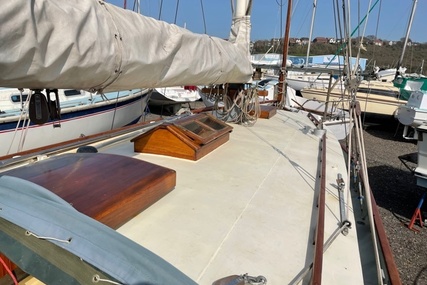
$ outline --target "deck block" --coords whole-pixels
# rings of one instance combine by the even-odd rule
[[[261,107],[261,111],[260,118],[268,119],[272,117],[276,114],[277,108],[277,107],[269,105],[260,105]]]
[[[176,171],[140,160],[118,155],[98,153],[76,153],[74,154],[66,154],[5,172],[2,174],[26,179],[46,188],[61,197],[79,211],[114,229],[119,227],[153,204],[175,188],[176,182]]]

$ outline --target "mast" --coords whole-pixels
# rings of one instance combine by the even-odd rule
[[[418,0],[413,0],[413,4],[411,13],[407,28],[406,33],[405,40],[403,46],[402,53],[396,68],[396,72],[395,79],[397,78],[399,74],[399,70],[403,61],[407,44],[409,37],[410,32],[412,25],[413,20],[415,13],[416,8]]]
[[[288,6],[287,13],[286,26],[285,30],[283,48],[282,65],[279,77],[278,96],[278,101],[281,102],[284,100],[283,96],[285,88],[286,68],[287,56],[288,52],[289,40],[290,24],[292,5],[292,0],[288,0]]]
[[[317,6],[317,0],[314,0],[313,3],[313,10],[311,22],[309,37],[309,39],[307,51],[305,66],[308,66],[309,57],[311,44],[312,39],[312,35],[314,24],[315,15]]]
[[[235,12],[233,16],[234,18],[238,18],[243,17],[247,15],[247,11],[249,6],[249,0],[237,0],[236,3],[236,7]]]

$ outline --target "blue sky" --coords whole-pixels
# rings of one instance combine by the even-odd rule
[[[161,20],[183,26],[196,33],[205,33],[203,17],[205,18],[207,34],[227,39],[231,20],[230,0],[203,0],[204,17],[202,11],[201,0],[163,0]],[[368,17],[368,24],[366,28],[365,36],[374,35],[381,39],[398,40],[405,36],[407,26],[411,11],[413,0],[380,0]],[[287,10],[287,0],[253,0],[251,40],[256,40],[276,38],[283,36]],[[313,0],[293,0],[293,10],[291,26],[291,37],[308,37],[309,33],[312,14]],[[334,13],[332,0],[318,0],[313,34],[313,38],[320,36],[329,37],[335,37]],[[410,37],[413,41],[427,43],[427,30],[424,18],[427,13],[427,0],[418,0],[417,8],[412,26]],[[351,0],[351,31],[357,26],[358,18],[363,18],[366,14],[370,0]],[[161,0],[140,0],[140,10],[142,14],[158,19]],[[123,0],[109,0],[108,2],[123,7]],[[134,0],[127,0],[127,9],[133,9]],[[178,11],[176,16],[177,1],[179,4]],[[362,26],[359,33],[362,34],[364,26]],[[371,0],[372,5],[378,0]],[[282,8],[279,7],[282,2]]]

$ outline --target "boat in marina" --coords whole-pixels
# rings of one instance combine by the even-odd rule
[[[5,156],[0,159],[0,256],[6,266],[5,273],[23,271],[24,278],[51,284],[87,284],[91,282],[117,284],[294,284],[401,284],[369,186],[363,192],[365,199],[361,199],[360,188],[352,189],[353,173],[340,143],[333,133],[314,125],[306,114],[274,108],[267,119],[261,116],[252,124],[223,122],[209,112],[193,113],[140,123],[57,145],[54,149],[50,148]],[[62,17],[53,5],[44,5],[41,11],[31,9],[29,1],[14,1],[4,10],[25,11],[52,17],[61,17],[62,23],[71,16],[73,24],[80,23],[73,15],[87,14],[84,23],[97,19],[108,23],[97,27],[114,27],[127,43],[125,23],[149,24],[150,29],[138,28],[142,32],[157,30],[160,36],[145,44],[167,47],[171,40],[161,32],[170,28],[183,46],[170,49],[175,59],[191,50],[200,51],[198,62],[223,62],[220,68],[206,66],[199,72],[184,73],[179,62],[166,65],[159,63],[159,77],[171,74],[151,87],[240,83],[244,87],[251,79],[252,69],[249,59],[250,1],[239,1],[235,6],[230,37],[228,41],[191,33],[176,26],[154,21],[104,2],[82,1],[77,9],[70,1],[58,0],[70,16]],[[156,70],[150,70],[152,77],[142,78],[134,65],[123,63],[121,75],[104,86],[108,90],[121,89],[123,83],[130,88],[153,85]],[[23,87],[36,88],[45,83],[44,69],[40,67],[40,77],[0,74],[0,83],[20,81]],[[58,88],[78,84],[90,87],[92,83],[83,74],[93,75],[91,66],[84,67],[83,54],[76,58],[82,75],[77,81],[54,81]],[[243,101],[252,104],[244,95],[258,93],[248,87],[238,91]],[[367,181],[366,164],[363,158],[358,163],[363,175],[362,180]],[[97,41],[108,50],[108,42],[99,31]],[[50,78],[66,80],[67,74],[51,72]],[[37,50],[46,57],[58,51]],[[206,52],[219,46],[224,52]],[[134,83],[134,71],[142,80]],[[157,66],[150,61],[141,68]],[[170,73],[164,70],[165,66],[171,67]],[[9,17],[10,22],[21,17]],[[221,58],[210,58],[211,53]],[[100,55],[99,62],[107,61]]]
[[[352,128],[352,125],[349,112],[339,108],[336,104],[328,104],[315,100],[310,100],[297,95],[297,91],[289,86],[287,86],[285,98],[284,108],[291,111],[304,113],[310,117],[316,125],[322,124],[323,128],[333,133],[338,140],[342,140],[347,137]],[[260,98],[260,104],[277,101],[278,80],[274,79],[265,79],[258,82],[256,86],[258,93],[263,94]]]
[[[427,123],[427,113],[426,109],[427,105],[427,91],[422,91],[418,90],[412,92],[406,104],[399,107],[394,117],[404,126],[403,134],[402,134],[405,139],[414,140],[418,140],[419,136],[419,132],[415,130]]]
[[[155,88],[151,94],[148,104],[152,106],[159,106],[172,109],[172,114],[177,113],[183,104],[187,103],[188,104],[196,101],[201,98],[199,88],[196,86],[174,86],[176,87]]]
[[[398,107],[405,104],[408,101],[400,97],[399,89],[393,86],[393,83],[389,82],[371,81],[361,81],[358,87],[356,95],[355,95],[360,105],[360,110],[365,113],[377,114],[379,115],[394,116]],[[307,99],[322,101],[329,101],[339,105],[342,108],[348,110],[350,100],[348,92],[342,84],[339,84],[328,93],[328,88],[323,88],[319,89],[315,88],[305,88],[300,91],[302,96]]]
[[[68,89],[60,89],[54,94],[48,94],[54,97],[49,106],[46,99],[46,105],[32,103],[31,98],[38,98],[28,89],[21,90],[9,88],[0,89],[0,136],[2,143],[0,147],[0,156],[36,148],[43,147],[48,144],[52,144],[91,135],[137,122],[145,112],[149,95],[149,89],[139,89],[101,94],[93,94],[84,90]],[[38,105],[45,110],[45,114],[33,115]],[[46,92],[38,91],[42,96],[46,96]]]

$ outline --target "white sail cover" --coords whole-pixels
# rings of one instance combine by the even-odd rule
[[[244,83],[250,81],[252,68],[249,58],[250,17],[245,15],[233,19],[231,35],[229,41],[204,35],[196,34],[183,28],[147,17],[98,0],[81,0],[77,1],[61,0],[16,0],[4,2],[0,11],[2,22],[0,30],[0,86],[6,87],[40,89],[49,88],[71,88],[105,92],[147,87],[164,87],[180,85],[202,85],[228,83]]]

